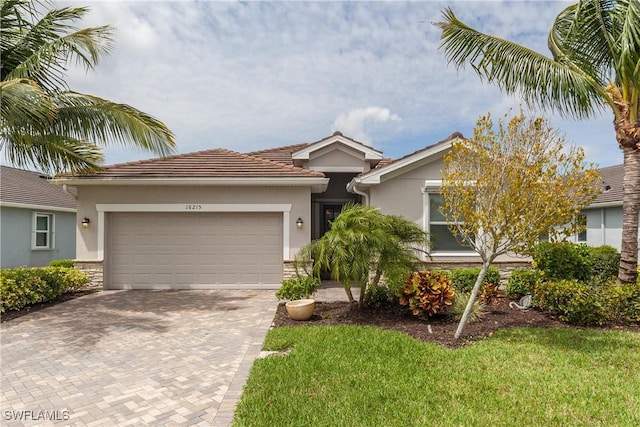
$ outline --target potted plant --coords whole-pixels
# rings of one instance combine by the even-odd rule
[[[289,300],[285,305],[289,317],[294,320],[309,320],[312,316],[315,305],[315,301],[309,297],[316,292],[320,282],[318,278],[313,276],[298,276],[293,278],[283,280],[280,288],[276,293],[277,298],[283,300]]]

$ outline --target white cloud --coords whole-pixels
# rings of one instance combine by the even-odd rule
[[[163,120],[175,133],[180,153],[221,146],[240,151],[318,140],[338,130],[351,137],[371,142],[394,158],[436,142],[458,130],[469,135],[479,115],[520,105],[517,98],[506,96],[495,87],[483,84],[470,67],[460,71],[447,64],[443,52],[439,50],[440,31],[430,23],[441,20],[441,10],[450,5],[464,23],[546,52],[546,34],[558,12],[567,6],[565,2],[316,2],[120,1],[116,2],[75,0],[66,4],[89,5],[92,11],[82,25],[112,25],[116,28],[115,51],[92,72],[70,70],[69,87],[134,106]],[[596,144],[581,135],[600,135],[611,130],[609,118],[587,122],[553,121],[573,140],[582,145]],[[106,151],[108,163],[145,158],[149,154],[132,152],[113,147]],[[609,142],[598,141],[597,147],[609,145],[601,164],[619,163],[621,158],[615,149],[613,136]],[[587,153],[602,153],[594,147]]]
[[[372,107],[361,108],[352,110],[346,113],[342,113],[337,116],[332,126],[333,130],[337,130],[357,140],[368,144],[372,144],[372,136],[371,132],[373,127],[380,123],[385,123],[391,121],[399,121],[400,117],[386,108],[372,106]]]

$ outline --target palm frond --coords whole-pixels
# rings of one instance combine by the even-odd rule
[[[57,117],[52,127],[54,133],[70,135],[78,139],[94,141],[95,143],[108,145],[115,142],[129,146],[133,145],[160,155],[166,155],[175,151],[175,142],[172,133],[162,122],[147,114],[128,105],[115,103],[95,96],[70,91],[56,94],[54,99],[58,107]]]
[[[98,147],[88,142],[59,135],[28,133],[8,133],[2,132],[0,135],[2,148],[8,160],[18,167],[24,167],[35,166],[44,172],[54,175],[65,171],[80,172],[89,172],[99,169],[99,165],[102,161],[102,154]]]
[[[459,21],[451,9],[447,8],[443,13],[446,22],[435,23],[442,31],[440,48],[444,49],[448,62],[454,64],[459,69],[468,63],[482,79],[495,84],[509,94],[519,94],[527,104],[545,110],[555,111],[564,116],[583,118],[590,116],[607,105],[603,90],[590,76],[563,61],[557,61],[516,43],[477,31]]]
[[[619,56],[618,62],[615,67],[618,76],[617,83],[625,89],[628,93],[625,98],[636,108],[636,119],[640,119],[638,116],[640,106],[638,105],[640,94],[640,1],[636,0],[631,0],[627,1],[621,1],[613,11],[616,21],[620,21],[619,43],[623,48]],[[635,98],[633,98],[632,92],[635,92]]]
[[[0,127],[3,130],[9,127],[17,129],[32,130],[36,130],[41,132],[52,122],[55,117],[56,106],[51,100],[48,94],[33,81],[26,79],[14,79],[6,81],[0,81],[0,116],[2,120]]]
[[[48,89],[55,89],[66,88],[64,79],[66,75],[66,68],[68,63],[74,61],[88,69],[92,69],[97,63],[100,57],[110,52],[112,45],[112,31],[110,27],[106,26],[78,29],[66,22],[81,19],[88,10],[87,8],[63,8],[49,11],[41,20],[23,30],[19,28],[10,35],[11,45],[2,46],[2,79],[23,78],[29,78],[35,80],[42,86]]]

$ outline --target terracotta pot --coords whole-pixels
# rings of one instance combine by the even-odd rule
[[[303,299],[299,300],[295,300],[287,302],[285,306],[287,311],[290,318],[294,320],[308,320],[312,317],[315,305],[315,300],[311,299]]]

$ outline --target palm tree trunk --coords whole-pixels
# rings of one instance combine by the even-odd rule
[[[635,283],[637,278],[638,254],[638,225],[640,213],[640,149],[636,147],[621,146],[624,154],[623,205],[623,216],[622,233],[621,256],[618,278],[618,283]]]

